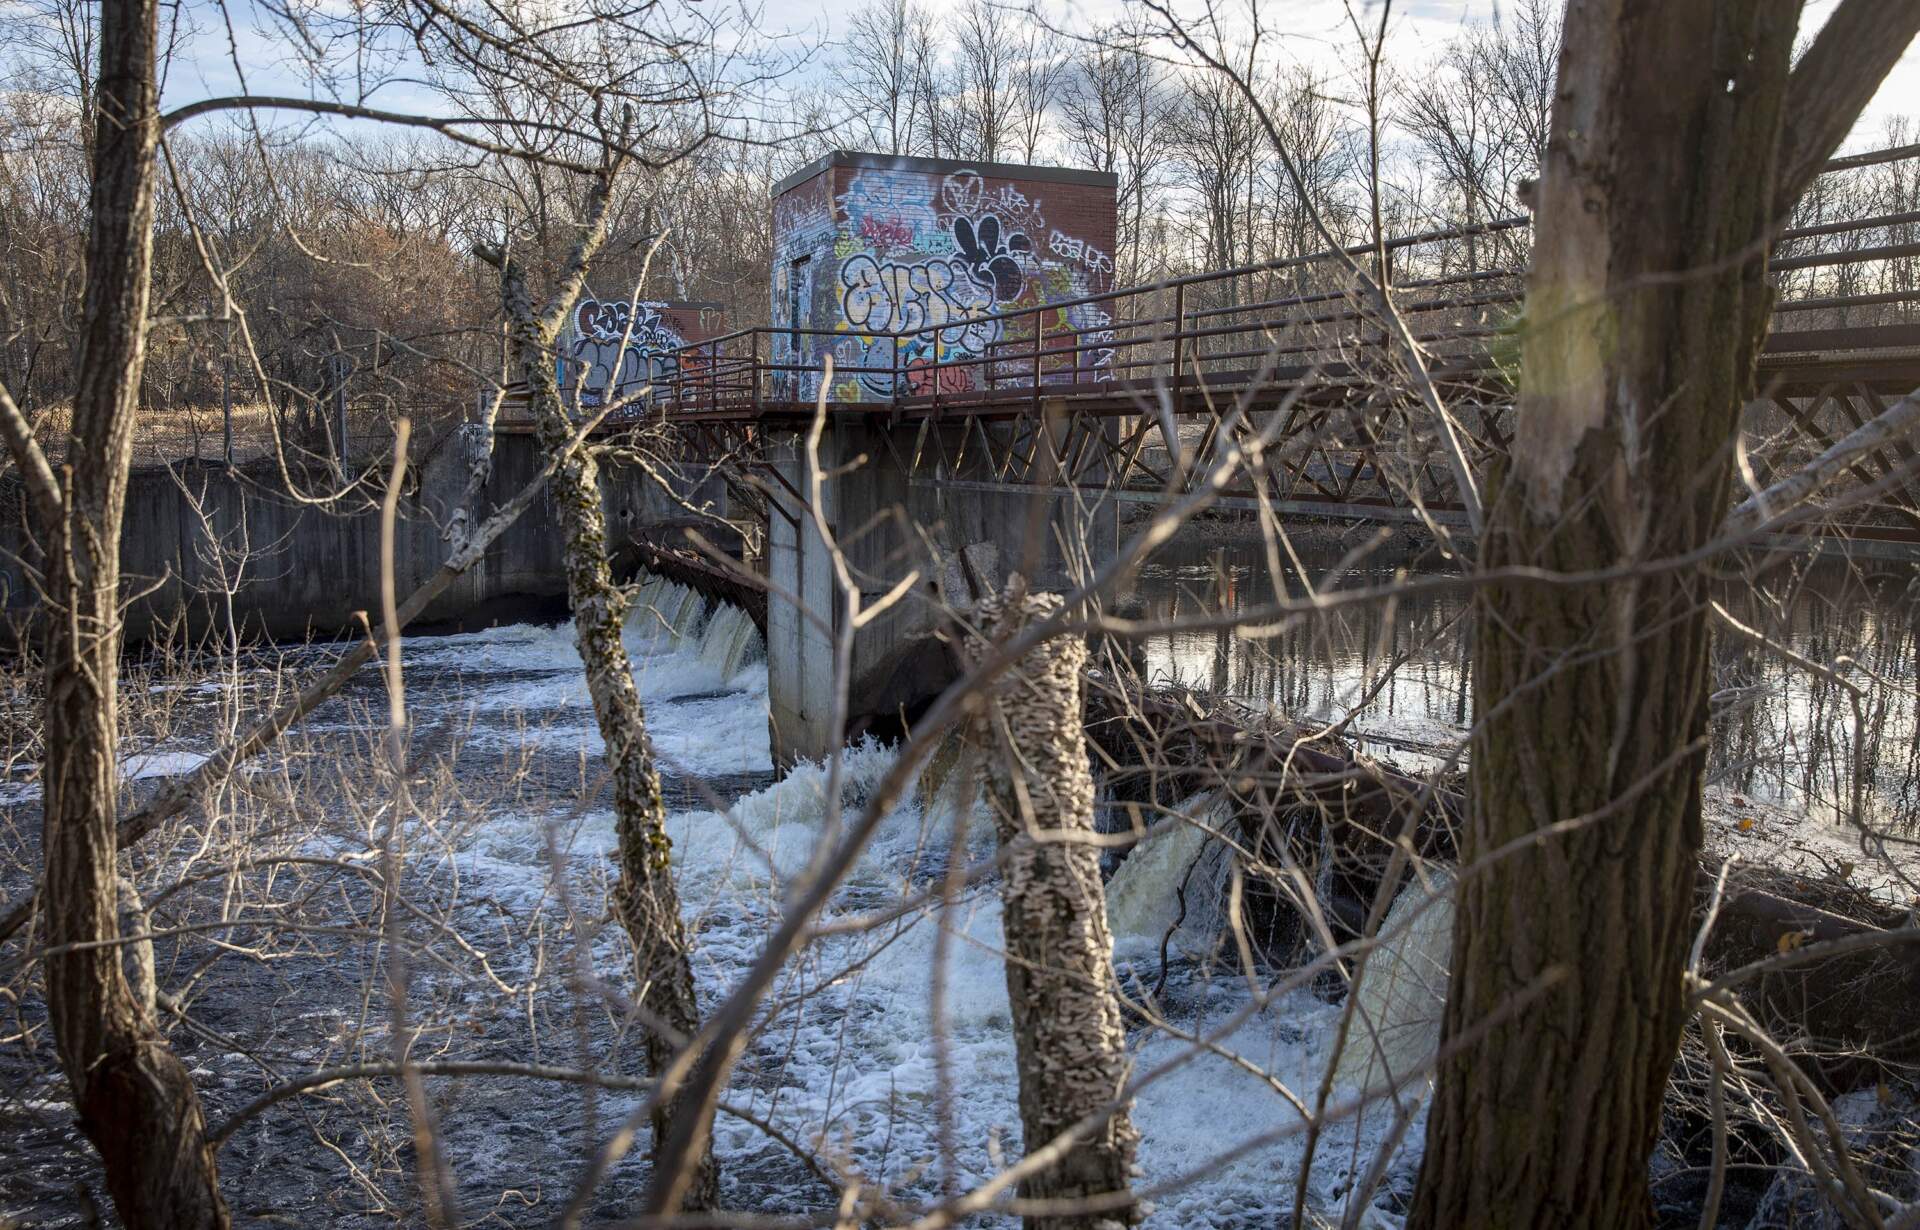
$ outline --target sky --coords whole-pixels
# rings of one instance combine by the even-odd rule
[[[1356,45],[1345,0],[1260,0],[1261,18],[1276,39],[1275,55],[1337,74],[1351,61]],[[1512,0],[1393,0],[1388,24],[1387,59],[1403,73],[1416,70],[1465,26],[1495,19],[1512,8]],[[1902,114],[1920,117],[1920,45],[1917,41],[1891,73],[1844,148],[1849,151],[1884,146],[1883,133],[1887,119]],[[789,4],[775,2],[787,15],[788,28],[831,39],[839,36],[863,0],[794,0]],[[1130,7],[1124,0],[1041,0],[1062,28],[1098,25],[1124,15]],[[1802,19],[1802,39],[1810,38],[1841,0],[1808,0]],[[1369,30],[1379,21],[1379,0],[1353,0]],[[1197,11],[1199,4],[1176,2],[1175,11]],[[1222,10],[1234,7],[1233,0],[1221,0]],[[1005,0],[1012,5],[1026,0]]]
[[[310,94],[310,84],[269,24],[250,17],[249,0],[233,0],[231,24],[221,22],[210,3],[188,6],[199,14],[176,59],[164,93],[167,106],[238,91],[237,58],[254,92]],[[1270,32],[1272,55],[1339,76],[1356,48],[1345,0],[1263,0],[1260,13]],[[1388,60],[1401,73],[1415,72],[1465,25],[1495,18],[1513,0],[1396,0],[1389,21]],[[850,18],[864,0],[752,0],[761,4],[759,32],[786,39],[793,52],[819,51],[844,34]],[[1844,148],[1849,151],[1880,147],[1887,119],[1900,114],[1920,116],[1920,47],[1910,48],[1862,117]],[[1127,0],[1041,0],[1054,21],[1067,28],[1093,25],[1127,13]],[[402,82],[381,87],[375,101],[395,109],[431,109],[425,90]],[[1809,0],[1802,25],[1804,39],[1823,22],[1841,0]],[[1381,0],[1352,0],[1369,24],[1377,22]],[[814,54],[816,79],[831,86],[825,55]],[[346,0],[320,0],[316,7],[325,10]],[[1025,0],[1004,0],[1011,7]],[[1197,0],[1180,7],[1197,8]]]

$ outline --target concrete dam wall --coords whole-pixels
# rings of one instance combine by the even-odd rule
[[[121,543],[128,642],[146,641],[182,622],[191,634],[224,627],[227,581],[232,580],[234,614],[247,633],[282,639],[332,635],[358,626],[357,611],[378,612],[380,588],[380,490],[364,486],[331,507],[291,498],[278,466],[271,459],[234,468],[210,461],[136,468],[131,476]],[[486,622],[490,611],[509,619],[537,605],[554,606],[565,594],[559,531],[549,497],[543,492],[476,565],[449,587],[426,612],[423,622]],[[475,464],[484,458],[484,436],[458,430],[413,459],[400,501],[395,554],[397,588],[401,598],[434,573],[450,553],[445,528],[459,514]],[[0,481],[0,608],[11,631],[32,626],[43,610],[36,572],[41,556],[15,476]],[[635,468],[607,466],[601,471],[612,553],[620,554],[650,525],[687,516],[656,482]],[[522,489],[544,462],[531,435],[502,432],[495,437],[488,476],[469,515],[476,523]],[[721,505],[720,484],[690,494]],[[309,493],[332,489],[326,476],[309,480]]]

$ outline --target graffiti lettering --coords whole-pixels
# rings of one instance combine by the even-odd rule
[[[1052,254],[1063,256],[1080,263],[1095,274],[1110,273],[1115,269],[1111,256],[1080,239],[1069,236],[1055,228],[1050,234],[1049,245]]]
[[[994,301],[1008,302],[1019,298],[1025,274],[1018,258],[1030,252],[1031,246],[1025,234],[1017,233],[1002,238],[1000,221],[996,216],[987,215],[976,222],[965,217],[954,219],[953,230],[956,246],[971,278],[981,287],[992,291]]]
[[[839,198],[840,208],[848,222],[848,231],[872,242],[927,255],[937,254],[927,246],[931,241],[947,242],[925,192],[891,174],[861,174]]]
[[[882,333],[938,330],[941,343],[977,353],[1000,337],[999,323],[973,320],[993,309],[992,295],[969,275],[964,261],[936,259],[917,264],[881,263],[865,253],[848,259],[841,267],[843,317],[848,325],[859,332]]]
[[[1115,266],[1111,254],[1048,224],[1038,199],[971,169],[936,175],[875,167],[855,177],[824,214],[834,219],[831,233],[817,234],[812,223],[782,238],[783,259],[775,271],[774,316],[798,327],[775,340],[776,356],[798,368],[814,369],[829,351],[848,380],[835,380],[837,394],[852,390],[876,396],[960,391],[993,378],[1018,380],[1036,368],[1031,354],[1020,347],[1036,323],[1024,310],[1097,293],[1110,286]],[[1109,379],[1117,342],[1111,318],[1094,303],[1061,310],[1044,347],[1059,352],[1039,365],[1043,382]],[[825,276],[837,278],[837,296],[831,299],[787,285],[787,266],[799,271],[806,256],[818,255]],[[831,342],[802,331],[807,324],[837,328],[844,336]],[[789,383],[809,393],[818,383],[797,372]],[[816,305],[827,312],[826,322],[815,315]]]
[[[906,364],[904,378],[909,394],[915,396],[934,393],[936,389],[943,394],[965,392],[974,387],[973,368],[967,367],[935,366],[931,358],[918,358]]]
[[[1046,230],[1039,201],[1031,201],[1022,193],[1007,184],[995,189],[987,188],[984,178],[976,171],[964,170],[949,174],[943,181],[941,193],[943,217],[976,219],[988,214],[997,215],[1009,231],[1036,234]]]
[[[1114,356],[1113,344],[1115,340],[1111,314],[1096,304],[1082,304],[1067,311],[1068,320],[1078,335],[1078,343],[1081,347],[1079,363],[1093,370],[1095,380],[1113,380],[1111,366]]]
[[[674,352],[686,343],[661,317],[658,304],[583,299],[572,316],[573,337],[566,349],[570,379],[576,380],[581,405],[600,405],[604,399],[618,400],[636,395],[643,387],[671,379],[677,370]]]
[[[913,229],[899,218],[881,218],[868,216],[860,221],[860,237],[875,244],[904,249],[912,248]]]

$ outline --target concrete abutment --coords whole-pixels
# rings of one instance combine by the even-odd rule
[[[987,448],[976,445],[971,461],[960,447],[962,433],[986,434],[999,447],[1023,430],[1010,423],[991,425],[896,423],[865,415],[831,418],[820,437],[818,511],[833,541],[830,545],[815,521],[806,429],[772,430],[766,437],[766,457],[772,473],[766,569],[770,739],[776,765],[822,759],[836,746],[835,705],[844,684],[848,701],[846,735],[899,730],[909,725],[955,669],[943,645],[929,635],[951,610],[967,611],[979,586],[996,587],[1014,570],[1042,589],[1067,590],[1113,558],[1119,542],[1115,500],[997,481]],[[919,577],[906,594],[852,635],[843,672],[838,658],[852,615],[833,555],[837,547],[863,608],[871,609],[911,574]]]
[[[223,589],[232,585],[234,614],[244,634],[284,640],[352,633],[361,626],[359,612],[378,613],[381,570],[378,494],[361,491],[331,505],[289,498],[280,468],[269,460],[232,468],[215,462],[183,461],[171,466],[140,466],[130,476],[121,549],[127,639],[135,644],[179,630],[195,636],[220,627],[224,617]],[[537,476],[546,458],[530,434],[501,431],[491,444],[463,428],[416,456],[400,508],[395,557],[396,584],[403,597],[438,571],[449,554],[448,525],[482,520]],[[564,614],[565,583],[559,527],[544,492],[466,574],[456,579],[426,611],[422,623]],[[0,528],[0,612],[10,630],[28,633],[42,614],[37,579],[39,544],[18,497],[4,499],[11,480],[0,488],[8,514]],[[601,470],[611,547],[618,555],[652,526],[688,518],[683,504],[639,468],[609,465]],[[679,495],[724,510],[725,491],[716,478]],[[337,479],[318,473],[311,484],[317,492],[338,486]],[[470,485],[476,472],[485,476],[475,496]]]

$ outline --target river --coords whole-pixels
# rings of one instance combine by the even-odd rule
[[[1714,582],[1712,595],[1731,617],[1799,657],[1800,663],[1721,626],[1716,639],[1709,783],[1723,791],[1745,794],[1832,825],[1848,819],[1854,806],[1857,770],[1866,819],[1911,836],[1920,812],[1920,707],[1916,706],[1916,638],[1920,636],[1920,588],[1912,566],[1783,556],[1756,579],[1731,571]],[[1467,591],[1429,592],[1333,611],[1256,640],[1232,630],[1159,632],[1144,642],[1153,675],[1271,706],[1295,718],[1345,723],[1378,753],[1420,761],[1454,754],[1471,722]],[[1144,567],[1134,593],[1147,620],[1258,607],[1276,594],[1264,547],[1253,541],[1216,545],[1175,541]],[[1388,545],[1337,576],[1333,571],[1345,553],[1318,540],[1297,553],[1306,578],[1318,588],[1388,585],[1397,575],[1434,576],[1454,572],[1430,550]],[[1282,574],[1291,597],[1303,595],[1302,571],[1283,561]]]
[[[579,790],[597,779],[601,750],[569,628],[520,625],[406,642],[415,762],[445,769],[408,838],[420,900],[472,942],[471,952],[418,934],[433,959],[416,962],[413,1008],[434,1056],[638,1070],[631,1029],[581,982],[627,983],[622,937],[601,916],[615,837],[610,813]],[[728,1206],[777,1214],[818,1207],[829,1195],[754,1119],[913,1201],[982,1182],[1020,1145],[996,886],[989,881],[943,910],[818,938],[781,979],[733,1081],[717,1131]],[[702,1003],[712,1005],[735,983],[776,924],[783,894],[829,831],[823,770],[809,765],[774,781],[767,739],[766,669],[737,616],[654,590],[663,617],[637,617],[628,634],[672,809],[670,826]],[[1310,1099],[1327,1065],[1339,1009],[1305,989],[1269,995],[1270,978],[1207,959],[1205,929],[1189,929],[1156,1001],[1163,1028],[1135,1022],[1128,1035],[1138,1073],[1153,1073],[1135,1108],[1150,1227],[1252,1230],[1284,1224],[1302,1148],[1289,1091]],[[1157,634],[1144,646],[1151,669],[1308,717],[1345,718],[1388,753],[1445,756],[1472,712],[1462,688],[1462,596],[1454,592],[1347,612],[1260,642],[1222,632]],[[350,938],[305,944],[268,929],[279,945],[265,962],[191,938],[162,953],[162,983],[189,992],[200,1024],[246,1043],[246,1056],[174,1030],[215,1123],[288,1073],[387,1055],[378,943]],[[239,1208],[302,1224],[383,1226],[411,1200],[411,1168],[399,1102],[348,1087],[272,1107],[233,1134],[221,1162]],[[549,1225],[589,1149],[637,1104],[632,1094],[478,1077],[431,1082],[464,1212],[515,1225]],[[1874,806],[1908,815],[1914,786],[1913,599],[1900,576],[1862,578],[1822,567],[1785,570],[1760,587],[1723,586],[1730,609],[1822,664],[1850,655],[1873,668],[1864,693],[1881,730],[1871,754]],[[1725,649],[1720,662],[1729,721],[1716,730],[1713,772],[1727,786],[1833,807],[1854,718],[1837,685],[1749,652]],[[67,1118],[48,1046],[16,1044],[0,1047],[0,1124],[31,1161],[0,1178],[0,1211],[39,1224],[84,1224],[72,1195],[93,1173]],[[939,881],[955,852],[955,815],[914,795],[889,815],[823,919],[844,924]],[[1134,596],[1154,616],[1259,603],[1273,591],[1258,548],[1173,545],[1142,573]],[[1185,860],[1166,856],[1124,865],[1111,888],[1120,979],[1130,996],[1155,990],[1164,901]],[[383,701],[372,676],[313,716],[300,747],[263,774],[372,780],[369,722]],[[1335,1221],[1391,1123],[1378,1106],[1323,1138],[1308,1195]],[[366,860],[379,846],[378,812],[340,780],[297,850]],[[343,888],[328,906],[307,890],[236,873],[228,897],[288,902],[269,929],[297,916],[333,925],[369,905]],[[1414,1120],[1362,1225],[1395,1226],[1421,1155],[1424,1110]],[[193,763],[211,744],[183,719],[129,756],[129,773]],[[842,806],[858,808],[894,754],[867,744],[846,753]],[[602,1188],[595,1213],[617,1217],[643,1184],[645,1137]],[[0,801],[20,832],[32,827],[36,788],[13,783]],[[1386,580],[1419,556],[1372,557],[1341,583]],[[986,856],[991,830],[975,815],[966,829],[964,857]],[[1180,1033],[1212,1035],[1215,1049],[1196,1054]],[[183,694],[208,705],[218,690],[189,682]],[[18,1014],[29,1034],[41,1028],[31,1000]],[[1332,553],[1305,561],[1321,584]],[[149,887],[169,875],[157,862],[143,867]]]

